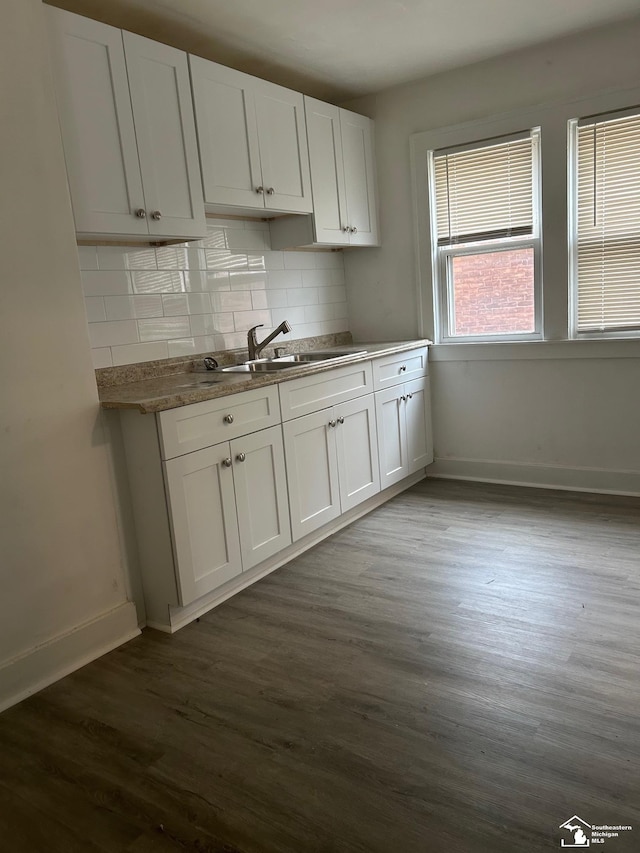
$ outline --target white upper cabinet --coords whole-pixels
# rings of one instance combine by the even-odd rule
[[[79,234],[197,238],[205,234],[206,230],[186,53],[54,7],[46,7],[49,18],[57,99],[76,229]]]
[[[310,161],[313,202],[313,216],[303,219],[286,219],[274,221],[271,226],[272,248],[290,248],[296,246],[347,246],[351,245],[370,246],[379,244],[373,135],[374,125],[369,118],[305,96],[305,109]]]
[[[195,56],[190,56],[191,73],[205,203],[213,208],[228,207],[251,208],[264,211],[306,213],[312,210],[311,188],[304,111],[304,100],[301,94]]]

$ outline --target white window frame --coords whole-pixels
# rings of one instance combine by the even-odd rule
[[[570,119],[567,123],[568,138],[567,143],[568,164],[567,169],[567,190],[569,257],[569,338],[573,340],[624,340],[640,338],[640,329],[612,330],[578,330],[578,130],[584,119],[612,119],[625,116],[640,115],[640,106],[636,105],[628,108],[589,114]]]
[[[533,140],[533,218],[531,235],[499,238],[469,243],[462,243],[455,246],[438,246],[435,189],[435,169],[434,160],[436,149],[430,149],[427,153],[427,167],[429,208],[434,214],[429,216],[436,343],[460,344],[486,342],[538,341],[543,339],[542,285],[541,185],[540,150],[540,127],[534,127],[521,133],[501,135],[493,139],[471,140],[457,147],[466,150],[483,147],[493,142],[498,143],[531,135]],[[532,248],[534,255],[534,328],[533,332],[486,333],[479,335],[457,335],[451,333],[454,326],[454,308],[453,279],[451,273],[451,260],[455,257],[518,249]]]

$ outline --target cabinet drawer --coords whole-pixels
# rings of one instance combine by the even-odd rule
[[[416,350],[386,356],[373,360],[373,370],[374,390],[378,391],[390,386],[402,383],[408,380],[428,375],[428,348],[424,347]]]
[[[162,412],[158,416],[159,433],[163,459],[169,459],[278,424],[280,420],[277,386],[270,386]]]
[[[280,385],[280,401],[283,421],[287,421],[372,392],[372,378],[371,361],[366,361],[322,373],[285,382]]]

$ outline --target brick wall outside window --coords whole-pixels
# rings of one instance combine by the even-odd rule
[[[534,259],[533,248],[520,249],[473,255],[461,255],[453,258],[455,324],[454,335],[478,335],[494,333],[531,332],[535,330],[534,300]]]

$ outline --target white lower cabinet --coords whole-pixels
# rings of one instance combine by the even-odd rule
[[[380,481],[377,454],[377,436],[373,395],[366,396],[289,421],[283,425],[293,540],[295,541],[316,530],[380,491]]]
[[[184,606],[218,587],[281,550],[291,543],[281,427],[278,426],[171,459],[164,463],[166,491],[168,500],[180,604]]]
[[[375,402],[377,423],[381,485],[383,489],[403,479],[433,461],[429,390],[429,378],[425,377],[391,387],[375,393]]]
[[[303,538],[325,527],[327,534],[341,525],[340,517],[384,490],[424,468],[433,459],[426,354],[422,365],[410,361],[417,351],[410,351],[400,361],[393,355],[359,362],[161,412],[154,417],[124,410],[120,414],[136,528],[138,553],[148,624],[171,632],[282,563],[300,549]],[[403,378],[422,369],[425,375],[409,380]]]

